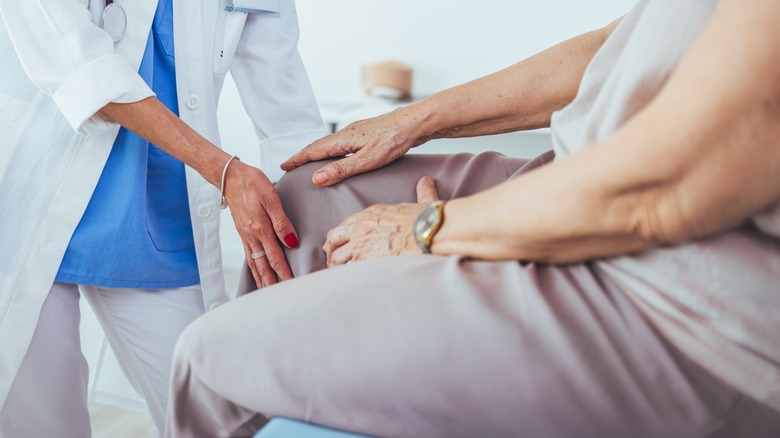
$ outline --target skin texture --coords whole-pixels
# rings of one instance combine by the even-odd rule
[[[349,216],[328,233],[323,249],[327,256],[327,267],[342,265],[351,261],[374,257],[378,254],[387,255],[422,253],[411,233],[405,228],[427,205],[439,199],[434,180],[427,176],[420,179],[416,188],[418,204],[409,203],[390,205],[377,204],[357,214]]]
[[[484,192],[447,203],[445,221],[432,244],[433,254],[461,255],[490,260],[523,260],[553,263],[570,263],[623,254],[698,238],[732,228],[780,200],[780,36],[780,3],[772,0],[725,0],[658,95],[608,140]],[[552,108],[558,108],[574,96],[585,64],[610,31],[610,27],[569,41],[495,75],[444,92],[421,103],[354,126],[349,132],[316,142],[284,164],[289,167],[346,150],[354,153],[353,158],[324,171],[333,172],[329,182],[383,165],[385,161],[436,135],[447,136],[486,134],[546,125]],[[414,251],[413,247],[391,252],[380,242],[370,245],[374,251],[353,250],[351,255],[341,255],[338,245],[370,230],[353,228],[351,237],[345,239],[343,230],[325,245],[336,256],[332,262],[376,257]],[[409,236],[414,212],[397,215],[396,230],[375,238],[384,242],[398,240],[394,233]],[[505,88],[523,90],[501,101],[492,90],[500,74],[511,84]],[[344,222],[361,223],[361,216],[381,216],[396,206],[373,207]],[[579,74],[552,76],[530,87],[529,79],[551,72],[552,67]],[[354,150],[357,136],[363,149]]]
[[[274,186],[262,171],[234,159],[228,167],[225,184],[225,196],[244,247],[246,258],[258,285],[270,285],[293,277],[283,253],[280,242],[297,243],[297,233],[284,211]],[[122,125],[199,172],[208,182],[219,188],[223,169],[230,156],[201,136],[170,111],[157,98],[151,97],[138,102],[127,104],[110,103],[101,110],[100,114],[107,119]],[[266,256],[254,261],[249,254],[265,250]]]

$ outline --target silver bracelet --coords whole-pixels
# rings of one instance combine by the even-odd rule
[[[224,209],[228,207],[228,205],[224,195],[225,187],[225,182],[227,170],[231,162],[235,159],[240,161],[240,158],[236,155],[232,155],[228,160],[225,165],[223,169],[220,188],[220,199],[217,204],[220,209]]]

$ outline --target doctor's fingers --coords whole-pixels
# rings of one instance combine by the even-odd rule
[[[236,220],[237,229],[244,244],[250,250],[247,262],[254,267],[266,286],[277,282],[277,278],[283,280],[292,279],[292,274],[277,237],[278,230],[275,231],[268,211],[261,209],[253,214],[253,219],[247,223]],[[257,254],[263,251],[263,256],[252,259],[251,254]]]
[[[272,227],[279,241],[283,242],[288,248],[296,248],[299,243],[298,235],[294,227],[284,211],[282,204],[277,192],[274,190],[262,198],[263,207],[270,221],[269,225]]]
[[[263,287],[262,277],[259,275],[256,264],[253,259],[251,255],[253,252],[247,243],[242,240],[243,248],[244,246],[245,257],[246,261],[256,285],[258,289]]]
[[[247,252],[247,262],[259,287],[269,286],[275,284],[281,280],[293,278],[280,245],[275,241],[269,241],[271,242],[261,243],[246,244],[245,247],[250,249]]]
[[[288,264],[284,253],[275,235],[269,232],[261,233],[259,242],[250,243],[250,247],[254,248],[258,248],[265,252],[265,256],[254,260],[256,267],[266,286],[274,284],[279,280],[286,280],[294,278]]]
[[[262,287],[266,287],[275,284],[279,281],[275,271],[271,268],[269,258],[267,254],[263,256],[258,257],[251,261],[258,273],[258,274],[262,281]]]

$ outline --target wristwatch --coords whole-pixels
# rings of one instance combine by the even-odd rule
[[[416,219],[413,228],[415,239],[421,250],[426,254],[431,254],[430,250],[434,235],[438,232],[442,225],[444,220],[444,211],[445,201],[435,201],[423,210]]]

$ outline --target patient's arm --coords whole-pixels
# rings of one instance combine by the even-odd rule
[[[742,223],[745,219],[780,201],[780,62],[780,2],[769,0],[726,0],[720,5],[713,18],[657,97],[609,140],[485,192],[447,203],[444,225],[436,237],[432,248],[435,254],[463,254],[485,259],[519,259],[552,262],[572,262],[625,253],[711,234]]]
[[[491,260],[523,260],[556,263],[576,262],[626,253],[700,237],[728,229],[780,201],[780,62],[780,26],[780,2],[773,0],[724,0],[699,38],[656,98],[608,140],[473,196],[450,201],[445,208],[444,223],[433,241],[432,253],[443,255],[462,255]],[[336,236],[329,236],[325,247],[330,265],[388,255],[419,253],[411,234],[412,219],[424,208],[423,204],[375,205],[344,220]],[[371,224],[384,222],[384,228],[397,231],[374,234]]]
[[[350,176],[381,167],[403,155],[412,147],[418,146],[433,138],[475,136],[508,132],[549,126],[552,113],[569,103],[576,95],[585,69],[596,52],[618,24],[618,20],[604,28],[578,36],[499,72],[436,94],[422,101],[381,116],[353,123],[337,133],[314,142],[282,165],[283,170],[290,170],[311,161],[354,154],[325,167],[313,177],[315,184],[326,186],[334,184]],[[318,175],[328,177],[320,182]]]
[[[405,108],[409,117],[415,117],[421,122],[414,125],[414,134],[424,141],[435,138],[471,137],[519,131],[550,126],[552,113],[564,107],[575,98],[585,70],[593,57],[621,21],[617,20],[605,27],[573,38],[496,73],[438,93],[418,103]]]

